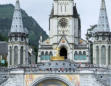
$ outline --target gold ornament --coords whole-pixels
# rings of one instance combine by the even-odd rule
[[[60,50],[60,48],[56,48],[57,51],[56,56],[51,57],[51,60],[54,61],[64,61],[64,59],[65,61],[64,56],[60,56],[59,54]]]

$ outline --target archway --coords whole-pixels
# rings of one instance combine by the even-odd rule
[[[67,59],[67,49],[65,47],[61,47],[60,50],[60,56],[64,56],[65,59]]]
[[[48,76],[43,76],[36,79],[30,86],[76,86],[74,85],[67,79],[66,79],[63,77],[56,75],[57,76],[53,75],[46,75]]]
[[[49,79],[45,80],[37,84],[36,86],[69,86],[67,84],[59,80],[53,79]]]

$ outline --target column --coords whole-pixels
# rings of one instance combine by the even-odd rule
[[[14,46],[12,46],[12,65],[14,65]]]
[[[110,46],[110,66],[111,64],[111,44]]]
[[[108,65],[108,56],[109,58],[108,53],[108,45],[106,45],[106,65]]]
[[[94,43],[93,48],[93,64],[96,64],[96,45]]]
[[[26,59],[27,61],[26,54],[26,46],[24,46],[23,49],[23,64],[26,64]]]
[[[12,65],[10,63],[11,58],[10,60],[10,46],[8,46],[8,54],[7,58],[8,62],[8,66]]]
[[[21,53],[20,52],[21,46],[18,46],[18,64],[20,64],[20,59],[21,61],[20,57],[21,59]]]
[[[99,65],[102,65],[101,58],[101,44],[99,47]]]

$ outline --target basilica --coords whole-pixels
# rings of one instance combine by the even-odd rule
[[[81,19],[76,6],[75,2],[72,0],[53,0],[53,4],[51,12],[49,19],[49,33],[50,31],[49,37],[47,40],[43,41],[42,36],[40,36],[38,54],[37,60],[37,64],[33,65],[34,64],[30,64],[30,59],[31,59],[28,54],[29,45],[28,43],[29,41],[28,36],[29,34],[27,28],[23,27],[23,24],[21,11],[20,4],[19,0],[17,0],[16,3],[14,12],[12,22],[11,28],[9,33],[8,50],[8,68],[4,69],[0,69],[0,75],[6,78],[2,79],[4,80],[0,79],[0,86],[95,86],[111,86],[111,35],[107,12],[105,1],[106,0],[100,0],[101,2],[100,12],[97,26],[92,30],[91,30],[86,33],[91,35],[91,37],[84,40],[81,36]]]
[[[74,4],[73,0],[69,0],[63,1],[62,0],[58,1],[54,0],[54,4],[50,15],[49,22],[49,33],[50,31],[49,39],[45,40],[47,41],[42,42],[42,36],[40,40],[39,50],[38,54],[39,52],[38,62],[48,62],[50,61],[52,56],[55,56],[57,51],[56,50],[57,48],[61,49],[59,51],[60,56],[64,56],[65,58],[65,60],[69,60],[74,62],[77,63],[90,63],[89,53],[89,49],[88,42],[82,39],[81,36],[81,22],[80,17],[77,11],[76,5]]]
[[[39,53],[38,62],[49,62],[51,61],[51,57],[56,55],[57,50],[55,49],[59,48],[59,54],[60,56],[64,56],[65,60],[69,60],[74,62],[75,63],[85,63],[87,64],[92,62],[92,64],[103,65],[107,65],[105,66],[111,65],[111,35],[107,13],[106,9],[105,0],[102,0],[100,11],[99,20],[97,21],[99,21],[96,28],[93,30],[89,32],[92,36],[92,40],[84,40],[81,37],[81,20],[76,7],[76,4],[74,4],[73,0],[54,0],[53,8],[52,9],[49,20],[49,29],[50,33],[49,37],[50,38],[45,41],[42,41],[42,37],[40,38]],[[93,45],[92,52],[91,51],[91,44]],[[93,54],[93,56],[91,59],[91,54]],[[93,42],[91,43],[89,43],[89,41]]]

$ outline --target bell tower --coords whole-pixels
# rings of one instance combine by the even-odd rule
[[[65,60],[74,61],[76,63],[80,63],[78,62],[84,63],[88,63],[89,61],[89,53],[88,49],[87,42],[81,38],[81,22],[80,17],[77,10],[76,5],[74,2],[74,0],[53,0],[53,4],[52,9],[49,20],[49,38],[46,40],[42,42],[41,43],[41,38],[39,42],[40,43],[38,56],[39,56],[37,61],[40,62],[47,62],[51,61],[51,59],[57,60],[57,58],[55,58],[55,56],[57,57],[62,57],[58,59],[60,60]],[[56,48],[60,50],[57,52]],[[54,58],[52,58],[53,56],[54,56]]]
[[[52,10],[49,21],[50,24],[49,28],[50,32],[50,37],[53,39],[51,39],[52,41],[50,42],[54,43],[58,43],[63,35],[64,35],[69,43],[73,43],[78,44],[79,40],[81,37],[80,33],[81,34],[80,18],[76,8],[76,3],[75,5],[73,0],[54,0],[54,4],[53,5]]]
[[[11,29],[9,33],[8,49],[8,66],[14,65],[18,65],[27,64],[28,62],[28,33],[27,29],[23,27],[23,24],[21,10],[19,0],[17,0],[16,3],[16,4],[13,16],[12,22]]]

